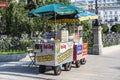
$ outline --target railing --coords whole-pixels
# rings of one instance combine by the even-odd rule
[[[120,33],[110,33],[108,34],[103,34],[103,39],[102,37],[103,43],[104,48],[106,46],[108,46],[116,45],[120,44]]]

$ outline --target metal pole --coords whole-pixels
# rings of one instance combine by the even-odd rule
[[[98,5],[97,0],[95,0],[95,13],[98,14]]]
[[[97,0],[95,0],[95,12],[98,16],[98,5]],[[100,26],[99,25],[98,19],[96,19],[94,25],[96,27]]]

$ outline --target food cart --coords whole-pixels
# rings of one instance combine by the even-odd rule
[[[80,67],[80,64],[85,64],[86,62],[85,58],[87,55],[87,51],[88,45],[87,43],[83,43],[82,37],[82,26],[70,26],[69,25],[70,29],[66,29],[64,28],[56,31],[56,35],[55,39],[45,39],[47,40],[40,42],[42,43],[36,43],[35,45],[35,49],[34,51],[36,55],[36,64],[40,65],[39,66],[39,72],[44,73],[46,69],[47,66],[51,66],[54,71],[55,76],[56,75],[59,75],[63,66],[66,71],[72,70],[71,69],[71,65],[74,64],[77,66],[75,67]],[[30,17],[34,17],[40,15],[38,14],[43,14],[48,13],[47,15],[53,16],[54,17],[50,18],[49,22],[56,23],[66,23],[64,22],[70,23],[74,23],[78,21],[82,21],[91,19],[89,18],[90,15],[81,8],[76,7],[71,5],[65,4],[50,4],[36,9],[36,10],[30,12],[29,15]],[[96,19],[98,16],[94,18],[92,17],[93,15],[91,17],[94,19]]]
[[[41,70],[38,70],[42,73],[45,72],[46,66],[52,66],[53,70],[54,68],[54,72],[57,76],[58,75],[61,73],[61,69],[63,65],[65,69],[66,70],[70,70],[71,68],[71,66],[70,66],[73,60],[73,43],[72,41],[68,41],[68,36],[67,38],[68,34],[68,31],[66,30],[62,30],[57,32],[60,33],[56,36],[58,36],[57,39],[57,40],[50,41],[50,40],[47,42],[43,42],[39,44],[40,43],[36,43],[35,46],[35,50],[34,50],[36,54],[36,63],[40,65],[39,69]]]
[[[46,66],[51,66],[54,71],[55,76],[56,75],[59,75],[61,73],[61,69],[63,66],[65,70],[68,71],[72,68],[71,67],[72,63],[75,63],[77,68],[78,67],[79,67],[81,63],[84,64],[85,64],[86,61],[85,58],[87,54],[87,43],[83,44],[82,41],[82,26],[74,26],[70,27],[70,32],[67,31],[69,30],[64,29],[57,31],[57,36],[55,40],[51,40],[44,42],[40,43],[36,43],[35,46],[35,50],[34,50],[36,54],[36,63],[40,65],[39,67],[39,71],[42,73],[44,73],[46,69]]]
[[[76,67],[80,67],[80,64],[85,64],[86,63],[86,59],[85,59],[87,55],[88,50],[88,46],[87,42],[85,43],[83,43],[83,37],[82,39],[83,35],[83,31],[82,28],[84,27],[81,26],[71,26],[70,29],[71,33],[73,36],[73,43],[74,41],[73,49],[73,62],[75,63]]]

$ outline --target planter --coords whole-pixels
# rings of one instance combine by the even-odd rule
[[[0,62],[7,62],[14,61],[18,61],[26,57],[28,55],[26,54],[13,54],[11,55],[0,55]]]

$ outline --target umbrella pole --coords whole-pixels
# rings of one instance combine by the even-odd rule
[[[56,31],[55,36],[55,40],[57,37],[57,30],[56,19],[56,12],[54,16],[55,18],[55,33]]]

